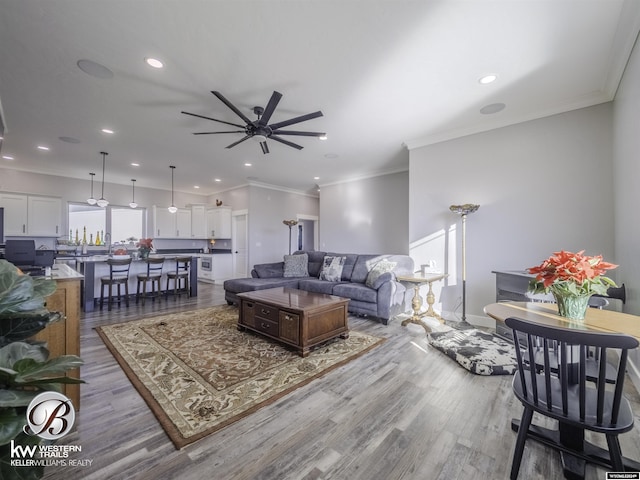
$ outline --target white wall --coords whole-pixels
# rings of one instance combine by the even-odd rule
[[[408,214],[409,200],[408,190],[409,182],[408,171],[396,173],[336,184],[321,187],[320,195],[319,250],[352,253],[383,253],[408,254],[408,246],[409,218]]]
[[[483,306],[495,301],[495,277],[492,270],[521,270],[539,263],[555,250],[586,250],[586,254],[602,254],[606,260],[614,260],[614,227],[611,116],[611,103],[596,106],[412,150],[410,156],[409,238],[412,246],[411,254],[418,266],[433,258],[450,276],[436,295],[443,311],[461,313],[460,217],[448,211],[451,204],[476,203],[482,207],[467,217],[467,317],[484,317]]]

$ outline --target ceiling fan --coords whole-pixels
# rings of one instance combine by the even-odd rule
[[[300,150],[302,146],[279,137],[280,135],[322,137],[327,135],[323,132],[313,132],[286,130],[280,130],[288,126],[323,116],[321,110],[280,122],[269,124],[270,119],[282,97],[281,93],[274,91],[266,107],[255,106],[252,111],[258,118],[253,121],[248,118],[218,91],[211,92],[245,122],[245,126],[238,124],[184,111],[180,113],[241,128],[242,130],[215,132],[197,132],[193,135],[201,135],[235,133],[244,133],[245,137],[225,147],[230,149],[251,137],[260,143],[264,155],[270,152],[267,143],[267,138]]]

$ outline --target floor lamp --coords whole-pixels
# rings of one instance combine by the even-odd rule
[[[466,319],[466,219],[467,215],[478,210],[479,205],[471,204],[466,204],[462,205],[451,205],[450,210],[454,213],[461,215],[462,219],[462,322],[467,324]]]
[[[291,255],[291,230],[293,226],[297,225],[297,220],[283,220],[283,224],[287,225],[289,228],[289,255]]]

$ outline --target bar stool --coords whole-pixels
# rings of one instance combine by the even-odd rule
[[[177,295],[178,296],[185,293],[190,296],[189,284],[190,266],[193,257],[177,257],[175,260],[175,270],[167,272],[167,278],[165,294],[167,298],[170,292],[169,285],[170,280],[174,281],[173,293],[175,301]]]
[[[129,271],[131,262],[131,258],[121,259],[116,259],[110,258],[105,262],[109,265],[110,271],[109,276],[101,277],[101,291],[100,308],[102,311],[104,300],[104,291],[105,287],[108,287],[108,310],[111,312],[113,300],[113,287],[117,285],[117,300],[119,307],[121,300],[121,285],[124,285],[125,289],[125,298],[126,306],[129,307],[129,292],[128,287]]]
[[[142,305],[144,306],[146,297],[149,296],[155,301],[155,297],[161,295],[161,279],[164,262],[164,258],[160,257],[150,257],[143,260],[147,266],[146,273],[141,273],[137,275],[137,283],[136,304],[142,296]],[[150,295],[147,295],[147,283],[151,281],[151,290]],[[141,292],[141,285],[142,287],[142,295]]]

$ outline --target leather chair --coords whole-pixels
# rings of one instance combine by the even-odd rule
[[[121,286],[124,285],[125,295],[124,297],[127,308],[129,305],[129,291],[128,286],[130,263],[131,265],[131,258],[119,259],[110,258],[106,262],[109,266],[110,271],[109,276],[101,277],[101,290],[100,309],[103,310],[105,287],[108,287],[108,310],[111,311],[114,298],[113,291],[113,287],[117,286],[117,300],[119,307],[122,297]]]
[[[175,268],[167,272],[167,277],[165,294],[168,299],[168,294],[174,294],[174,301],[179,295],[186,294],[190,296],[189,278],[190,274],[190,265],[193,257],[177,257],[175,260]],[[170,281],[174,281],[173,289],[170,289]]]
[[[137,281],[136,304],[142,297],[142,304],[144,307],[145,300],[149,295],[153,300],[162,293],[161,284],[162,272],[165,260],[161,257],[148,257],[143,260],[146,264],[146,272],[137,275]],[[151,291],[148,295],[147,286],[150,281],[151,285]]]
[[[515,480],[518,476],[526,439],[533,439],[558,450],[563,457],[564,475],[581,475],[569,469],[577,465],[582,470],[586,462],[597,464],[611,471],[622,472],[629,465],[636,471],[638,463],[622,457],[618,435],[633,429],[634,418],[629,401],[623,395],[623,391],[628,350],[638,347],[639,343],[634,337],[623,334],[559,328],[535,323],[516,318],[507,318],[505,322],[513,331],[518,370],[513,378],[513,391],[524,407],[520,424],[513,427],[518,431],[510,478]],[[558,420],[558,431],[548,430],[532,424],[533,412]],[[584,430],[600,433],[606,436],[608,451],[584,441]],[[617,350],[619,355],[606,355],[609,350]],[[611,378],[611,367],[616,374]]]

